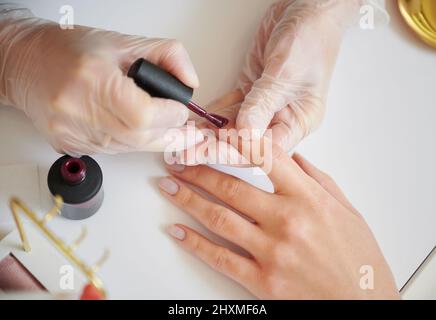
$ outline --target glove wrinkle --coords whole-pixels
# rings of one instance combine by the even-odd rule
[[[253,44],[248,54],[237,86],[245,96],[236,123],[237,129],[248,129],[263,132],[271,128],[273,135],[272,139],[286,150],[291,150],[303,139],[319,127],[324,116],[329,85],[345,31],[357,21],[361,5],[373,3],[369,0],[282,0],[272,5],[261,23]]]
[[[113,154],[121,152],[144,151],[162,152],[169,148],[178,149],[197,144],[202,138],[202,134],[194,135],[194,141],[187,141],[187,131],[184,127],[189,115],[187,108],[178,102],[169,100],[154,98],[137,86],[126,74],[130,64],[140,57],[147,59],[172,73],[187,85],[194,87],[199,85],[198,77],[187,52],[179,42],[171,39],[153,39],[79,26],[71,30],[62,30],[56,23],[34,17],[29,10],[17,6],[0,4],[0,102],[21,109],[58,152],[74,155],[101,153]],[[178,133],[167,137],[172,130]]]

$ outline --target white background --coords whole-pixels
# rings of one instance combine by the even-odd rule
[[[400,286],[404,283],[436,243],[436,169],[435,135],[436,131],[435,85],[436,63],[435,52],[417,42],[400,21],[392,0],[388,2],[393,20],[390,26],[372,31],[352,30],[346,37],[331,87],[327,116],[322,128],[303,143],[299,149],[305,156],[336,179],[356,207],[363,213],[374,232]],[[91,234],[79,253],[91,263],[105,246],[111,248],[112,256],[101,272],[111,298],[248,298],[252,297],[236,284],[217,274],[179,249],[163,232],[163,227],[174,222],[185,222],[196,227],[194,222],[165,201],[156,190],[156,178],[165,174],[160,155],[140,154],[96,157],[105,172],[105,202],[99,214],[84,222],[56,221],[51,227],[71,240],[85,223]],[[147,36],[179,38],[188,49],[202,81],[195,100],[204,104],[231,89],[234,85],[256,27],[272,0],[171,0],[101,1],[68,1],[75,9],[76,23]],[[46,172],[57,156],[22,114],[8,107],[0,109],[0,165],[36,164],[40,167],[41,208],[47,209]],[[58,10],[66,1],[22,1],[40,16],[59,21]],[[251,171],[239,171],[245,178],[267,187],[266,179],[250,177]],[[8,213],[0,212],[0,219],[5,219]]]

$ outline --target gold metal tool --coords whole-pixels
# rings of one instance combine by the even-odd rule
[[[109,254],[107,249],[95,265],[89,266],[82,261],[74,252],[78,245],[83,241],[87,234],[86,229],[82,229],[82,233],[76,241],[74,241],[72,245],[68,245],[50,230],[46,226],[47,223],[60,214],[63,203],[62,197],[56,196],[54,199],[55,206],[41,219],[25,205],[22,201],[15,197],[10,200],[10,206],[22,243],[23,249],[27,252],[31,252],[31,246],[25,232],[19,213],[20,212],[24,213],[30,220],[61,253],[84,274],[87,279],[99,290],[103,297],[106,297],[106,293],[103,286],[103,281],[95,274],[108,258]]]

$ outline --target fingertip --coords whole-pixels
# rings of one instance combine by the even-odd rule
[[[175,71],[182,82],[186,85],[197,90],[200,86],[200,81],[198,75],[196,71],[193,63],[188,53],[184,47],[182,47],[180,55],[179,60],[176,64],[176,68]]]
[[[198,88],[200,84],[199,78],[196,71],[188,52],[181,42],[174,40],[168,40],[166,46],[166,53],[160,61],[159,66],[176,77],[186,85],[192,88]]]
[[[185,229],[182,226],[178,225],[171,225],[166,228],[166,230],[167,234],[172,238],[176,240],[181,242],[185,240],[187,235],[187,233]]]
[[[194,67],[185,66],[185,67],[178,71],[176,77],[181,81],[187,86],[193,89],[197,89],[200,87],[200,83],[199,78],[195,71]]]
[[[304,172],[310,176],[314,176],[314,172],[320,172],[320,170],[303,156],[302,155],[298,153],[294,153],[292,156],[292,158],[295,162]]]
[[[292,156],[292,158],[296,161],[307,161],[300,153],[296,152],[294,152]]]
[[[192,67],[187,70],[186,73],[186,78],[184,82],[186,85],[194,89],[198,89],[200,86],[200,81],[198,76],[193,65],[191,64]]]

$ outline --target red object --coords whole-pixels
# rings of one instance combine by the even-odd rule
[[[92,284],[90,282],[89,284],[85,286],[85,287],[80,298],[80,300],[103,300],[105,299],[101,292]]]
[[[202,117],[206,119],[213,124],[218,128],[222,128],[226,126],[229,122],[229,120],[221,116],[215,114],[211,114],[207,112],[204,108],[200,107],[199,105],[192,101],[191,100],[187,106],[191,111]]]
[[[76,158],[70,158],[62,163],[61,168],[61,176],[65,182],[71,185],[75,185],[79,184],[84,181],[86,177],[86,173],[87,169],[85,162],[83,160]]]

